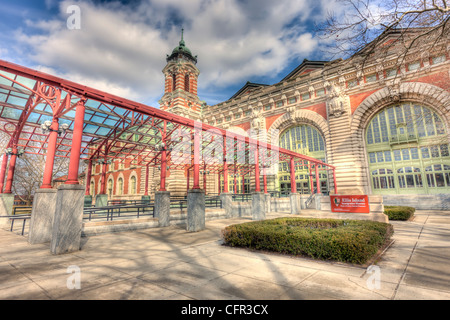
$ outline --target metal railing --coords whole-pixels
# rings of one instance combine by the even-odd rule
[[[102,207],[84,207],[83,219],[89,221],[102,219],[107,221],[111,221],[118,218],[139,218],[143,216],[154,216],[154,202],[142,204],[125,204],[113,205]]]
[[[208,208],[222,208],[222,202],[219,196],[206,196],[205,199],[205,207]]]
[[[14,222],[17,220],[23,220],[21,235],[24,235],[25,230],[26,220],[30,219],[32,215],[28,214],[19,214],[17,215],[0,216],[0,219],[10,219],[11,223],[10,230],[10,232],[12,232],[14,228]]]
[[[252,194],[248,193],[249,194],[232,194],[232,201],[243,202],[251,201],[252,199]]]

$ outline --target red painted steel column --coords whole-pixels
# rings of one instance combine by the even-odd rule
[[[104,163],[102,165],[101,185],[101,189],[100,194],[106,194],[106,176],[107,166],[106,159],[104,159]]]
[[[223,163],[224,173],[224,193],[228,193],[229,192],[228,185],[228,165],[226,157],[227,155],[226,138],[225,136],[224,138],[224,144],[223,148],[224,152],[224,165]]]
[[[264,165],[263,167],[263,181],[264,193],[268,193],[267,190],[267,182],[266,169]]]
[[[6,171],[8,163],[8,155],[5,153],[4,153],[2,161],[2,164],[0,172],[0,193],[3,193],[4,182],[5,180]]]
[[[221,192],[221,179],[220,172],[218,172],[218,192],[219,196]]]
[[[88,168],[86,179],[86,190],[85,195],[90,195],[90,183],[92,172],[92,161],[93,160],[89,159]]]
[[[10,158],[10,160],[8,172],[6,182],[5,189],[4,193],[12,193],[12,185],[14,176],[16,160],[17,158],[17,147],[13,147],[13,153]]]
[[[206,190],[207,185],[206,181],[207,183],[206,170],[206,164],[204,164],[203,179],[203,184],[205,192],[205,194],[207,193]]]
[[[161,178],[160,185],[160,190],[158,191],[166,191],[166,178],[167,160],[167,156],[165,148],[162,152],[161,150],[161,167],[160,180]]]
[[[318,170],[318,165],[316,162],[315,167],[315,174],[316,178],[317,192],[319,194],[321,194],[320,182]]]
[[[43,182],[40,188],[52,188],[52,179],[54,163],[56,151],[56,147],[59,127],[58,118],[53,118],[48,139],[48,146],[47,150],[45,168],[43,178]]]
[[[335,169],[333,167],[333,175],[334,189],[334,193],[337,194],[338,194],[338,191],[336,181]]]
[[[190,184],[190,170],[188,167],[187,174],[187,191],[189,190]]]
[[[148,195],[149,179],[149,164],[147,164],[146,169],[146,173],[145,177],[146,175],[145,186],[145,190],[144,195],[146,196]]]
[[[200,157],[200,134],[201,134],[199,130],[195,130],[194,133],[194,166],[193,164],[194,170],[194,182],[193,189],[200,189],[199,173]]]
[[[72,145],[70,157],[69,167],[68,174],[68,178],[65,184],[79,184],[78,177],[79,164],[81,151],[81,147],[83,131],[85,108],[84,102],[80,103],[77,103],[76,110],[73,133],[72,136]]]
[[[311,194],[314,194],[314,188],[312,174],[311,165],[312,164],[308,163],[309,170],[310,182]]]
[[[296,187],[295,172],[295,165],[294,158],[292,157],[290,157],[290,171],[291,189],[291,193],[296,193],[297,191]]]
[[[255,155],[255,192],[259,192],[261,191],[260,184],[260,176],[259,157],[259,150],[258,146],[256,146]]]
[[[234,192],[236,195],[237,191],[237,177],[236,168],[235,166],[234,175]]]

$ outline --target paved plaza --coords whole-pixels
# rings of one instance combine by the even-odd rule
[[[226,225],[249,221],[249,217],[208,221],[205,230],[198,232],[187,232],[179,226],[98,235],[82,238],[82,251],[62,255],[51,255],[48,244],[30,245],[19,231],[0,230],[0,299],[43,300],[117,300],[157,299],[162,300],[324,300],[375,300],[450,299],[450,211],[416,211],[414,220],[405,222],[391,222],[394,227],[393,243],[372,268],[341,263],[316,261],[311,259],[258,252],[224,246],[221,242],[221,231]],[[315,216],[315,211],[304,210],[300,216]],[[373,281],[376,275],[379,282]]]

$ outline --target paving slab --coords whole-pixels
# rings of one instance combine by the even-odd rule
[[[177,226],[96,235],[82,238],[80,251],[61,255],[51,255],[48,243],[32,245],[27,242],[27,237],[7,230],[0,230],[0,299],[50,300],[139,300],[318,300],[371,300],[450,299],[450,212],[417,210],[413,220],[401,222],[391,221],[394,228],[393,242],[372,266],[379,269],[378,286],[373,287],[373,273],[363,266],[277,254],[224,246],[221,239],[221,230],[227,225],[252,221],[247,217],[207,221],[205,230],[198,232],[187,232],[184,228]],[[76,274],[69,271],[74,266],[79,268],[80,288],[70,288],[69,280]],[[303,215],[316,216],[317,212],[304,210]],[[287,215],[270,213],[266,217],[271,218]]]

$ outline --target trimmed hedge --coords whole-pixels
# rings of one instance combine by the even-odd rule
[[[228,226],[222,232],[225,244],[231,246],[271,251],[286,254],[304,256],[324,260],[333,260],[358,264],[363,264],[375,255],[388,241],[393,233],[393,228],[390,224],[372,221],[354,220],[324,219],[294,218],[279,218],[270,220],[258,221]]]
[[[416,208],[404,206],[384,206],[384,213],[388,216],[389,220],[400,220],[404,221],[409,219],[414,215],[415,209]]]

